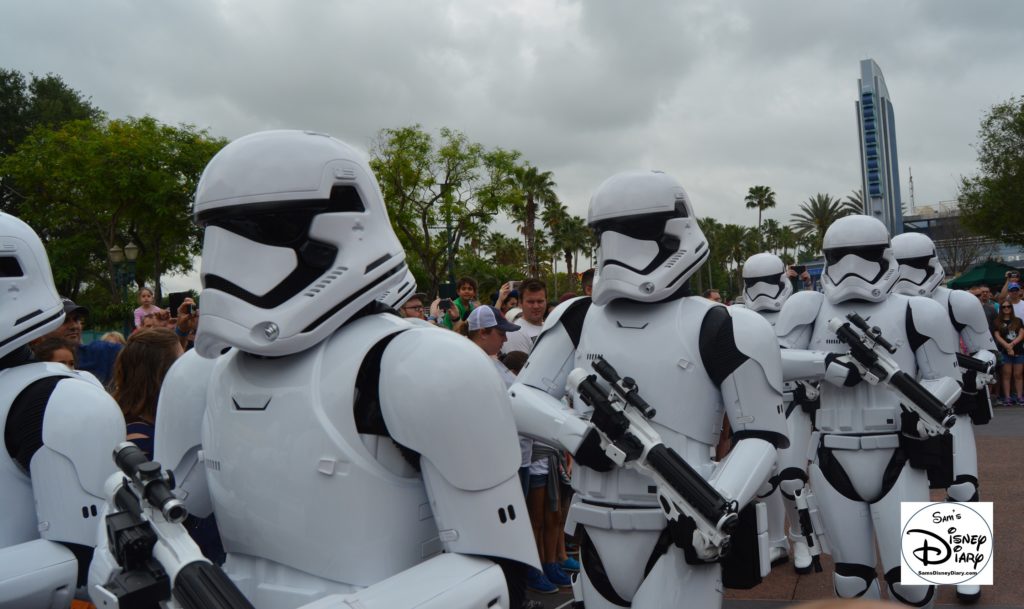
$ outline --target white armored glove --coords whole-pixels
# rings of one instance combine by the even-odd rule
[[[862,377],[857,366],[852,360],[851,355],[830,353],[825,358],[826,369],[825,371],[824,380],[838,387],[851,387],[861,382]]]

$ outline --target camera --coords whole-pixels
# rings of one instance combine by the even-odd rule
[[[805,272],[806,270],[806,266],[804,265],[795,265],[791,268],[799,275]]]
[[[439,301],[439,308],[441,312],[447,312],[452,306],[452,300],[448,298],[444,298]]]
[[[1017,271],[1009,271],[1007,275],[1009,279],[1019,279],[1020,275],[1021,274]]]

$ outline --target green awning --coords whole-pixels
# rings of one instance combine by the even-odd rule
[[[968,289],[973,285],[983,284],[991,287],[993,291],[1001,289],[1006,280],[1006,271],[1017,270],[1015,267],[999,262],[988,260],[973,267],[956,278],[948,282],[947,286],[952,289]]]

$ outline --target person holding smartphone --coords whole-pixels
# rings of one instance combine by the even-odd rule
[[[795,292],[804,289],[812,289],[813,285],[813,281],[805,265],[794,265],[787,267],[787,276],[792,284]]]
[[[518,291],[521,281],[513,281],[506,281],[499,289],[498,296],[495,302],[494,306],[500,310],[503,314],[507,314],[509,310],[518,307],[519,303],[519,295]]]
[[[1011,284],[1015,283],[1019,285],[1021,283],[1020,276],[1020,272],[1017,270],[1009,270],[1004,275],[1005,281],[1000,291],[995,296],[993,299],[1001,306],[1007,299],[1010,295],[1009,293]],[[1018,310],[1017,314],[1020,318],[1020,313]]]

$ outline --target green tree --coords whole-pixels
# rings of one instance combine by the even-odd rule
[[[486,238],[483,247],[491,262],[497,266],[506,266],[514,268],[515,272],[512,276],[519,277],[525,273],[525,258],[522,244],[518,239],[499,232],[490,232]]]
[[[959,203],[962,222],[973,232],[1006,243],[1024,245],[1024,223],[1020,222],[1022,205],[1024,201],[1024,95],[993,106],[982,119],[978,135],[977,156],[980,170],[976,175],[962,178],[959,195]]]
[[[747,196],[745,198],[746,208],[758,210],[758,232],[760,235],[763,211],[767,209],[774,208],[776,205],[775,193],[769,186],[754,186],[749,188]]]
[[[863,190],[857,189],[845,198],[842,203],[842,209],[847,212],[847,215],[860,214],[864,214]]]
[[[729,284],[728,268],[727,243],[722,237],[724,226],[715,218],[708,216],[698,218],[697,222],[709,245],[709,256],[702,268],[692,279],[696,294],[702,294],[704,290],[711,288],[722,288]]]
[[[167,126],[150,117],[105,121],[81,120],[67,123],[55,130],[41,125],[25,138],[14,153],[0,160],[0,173],[19,185],[17,200],[19,215],[37,231],[46,244],[55,279],[61,292],[72,297],[91,285],[106,285],[108,300],[86,305],[103,311],[111,301],[127,307],[116,287],[113,266],[107,254],[111,247],[133,241],[140,249],[136,272],[137,285],[152,284],[159,290],[161,276],[168,272],[187,272],[201,249],[200,230],[191,220],[191,203],[200,174],[211,157],[227,142],[189,125]]]
[[[531,277],[539,277],[540,270],[539,266],[536,221],[538,206],[557,200],[554,190],[556,185],[550,171],[541,171],[528,162],[515,168],[510,182],[516,190],[518,195],[511,207],[513,218],[521,223],[526,249],[527,275]]]
[[[821,251],[824,234],[834,221],[849,214],[844,208],[840,200],[825,193],[818,193],[800,205],[800,212],[792,214],[791,226],[800,237],[813,236],[813,256],[817,256]]]
[[[392,224],[406,252],[412,268],[426,277],[431,293],[435,293],[448,268],[458,267],[461,241],[466,237],[482,239],[495,214],[511,205],[515,194],[511,179],[519,153],[500,149],[487,150],[480,144],[472,142],[461,132],[443,127],[437,139],[417,125],[381,130],[371,148],[371,164],[382,190]]]
[[[103,118],[103,112],[94,106],[89,99],[70,87],[57,75],[49,74],[42,76],[31,75],[27,79],[21,72],[0,68],[0,158],[11,154],[33,130],[39,127],[56,128],[70,121],[83,120],[97,122]],[[21,190],[10,176],[0,174],[0,210],[19,216],[18,203],[22,200],[17,194]]]

